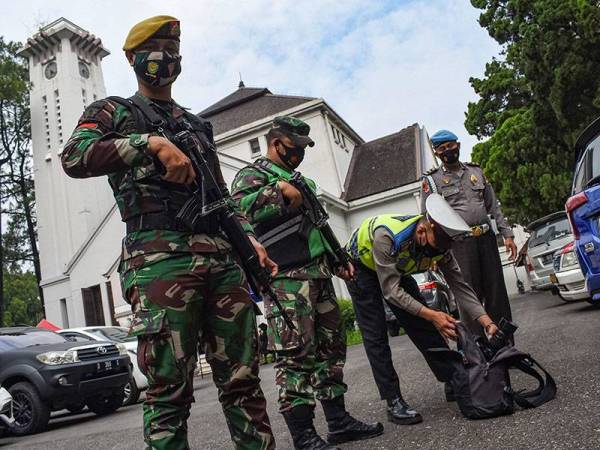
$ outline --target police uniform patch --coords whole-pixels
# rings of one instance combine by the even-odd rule
[[[472,174],[470,178],[471,183],[474,185],[477,183],[478,179],[476,175]]]
[[[424,193],[429,193],[430,191],[429,183],[428,183],[426,179],[423,179],[422,184],[422,188]]]

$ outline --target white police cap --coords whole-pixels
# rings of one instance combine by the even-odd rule
[[[425,205],[428,218],[443,229],[446,234],[452,239],[455,239],[470,234],[471,228],[465,221],[448,203],[442,196],[436,193],[431,193],[427,199]]]

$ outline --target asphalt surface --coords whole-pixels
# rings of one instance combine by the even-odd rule
[[[463,418],[455,404],[445,402],[442,385],[436,382],[419,353],[405,336],[391,339],[395,363],[400,375],[404,396],[424,417],[424,423],[410,426],[399,426],[387,422],[384,405],[379,399],[362,345],[349,348],[345,374],[349,389],[346,402],[350,411],[358,418],[385,423],[385,433],[377,439],[342,445],[342,449],[525,449],[600,449],[600,310],[585,303],[564,304],[556,297],[543,293],[535,293],[513,298],[513,314],[520,327],[516,336],[517,347],[535,356],[555,377],[558,387],[557,399],[537,409],[519,410],[511,416],[481,421],[470,421]],[[8,448],[81,449],[143,449],[141,434],[141,404],[120,409],[108,417],[99,418],[89,413],[75,415],[59,414],[51,421],[48,431],[37,435],[18,438],[12,437],[0,439],[0,447]],[[189,427],[190,446],[194,449],[232,449],[223,416],[211,380],[198,380]],[[262,368],[261,375],[278,449],[291,449],[292,445],[283,421],[277,410],[273,367],[269,365]],[[316,422],[318,431],[325,434],[326,427],[322,411],[318,407]],[[515,389],[523,385],[518,377],[512,381]]]

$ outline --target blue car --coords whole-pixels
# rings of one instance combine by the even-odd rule
[[[585,276],[587,287],[590,294],[590,302],[600,304],[600,117],[587,127],[577,140],[576,149],[578,155],[571,196],[567,201],[565,207],[574,235],[576,251],[582,271]]]

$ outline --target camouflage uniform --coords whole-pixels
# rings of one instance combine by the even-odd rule
[[[276,381],[279,388],[279,403],[281,413],[303,404],[315,407],[314,395],[320,400],[332,400],[343,395],[348,390],[343,381],[343,370],[346,354],[345,332],[331,279],[332,275],[325,252],[303,266],[280,271],[272,284],[287,313],[297,327],[297,331],[291,331],[286,325],[276,307],[266,298],[265,303],[266,315],[269,325],[269,348],[277,352]],[[254,164],[243,168],[236,176],[232,185],[232,197],[237,200],[251,222],[256,226],[285,215],[289,209],[276,182],[260,165],[265,164],[280,172],[283,180],[292,175],[266,158],[261,158]]]
[[[201,336],[233,441],[238,449],[274,449],[274,442],[258,375],[258,349],[254,305],[249,296],[244,274],[231,251],[231,246],[218,232],[207,234],[157,227],[128,233],[123,242],[120,270],[125,298],[131,305],[134,317],[131,332],[138,337],[138,365],[150,382],[143,408],[145,441],[148,448],[167,449],[188,449],[186,423],[193,398],[192,382],[199,338]],[[169,215],[174,211],[164,211],[166,198],[170,195],[164,184],[146,181],[158,176],[152,158],[146,150],[149,134],[140,131],[131,109],[109,99],[96,101],[86,109],[62,154],[63,168],[72,177],[83,177],[107,175],[123,220],[129,222],[158,213]],[[196,125],[210,126],[186,112],[176,104],[161,102],[156,110],[163,116],[178,120],[185,116]],[[226,187],[215,154],[214,173],[225,191]],[[239,212],[238,216],[249,235],[253,231],[243,214]],[[139,100],[151,103],[138,93]]]

